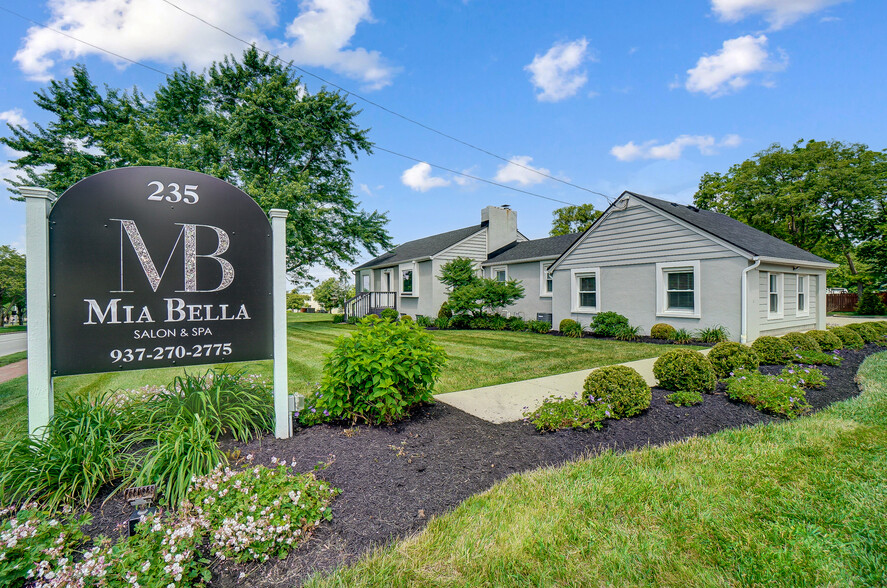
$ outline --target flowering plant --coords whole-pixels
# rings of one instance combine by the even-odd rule
[[[804,387],[811,387],[822,384],[825,378],[817,368],[798,368],[794,366],[787,366],[779,376],[767,375],[746,370],[740,370],[733,373],[726,381],[728,397],[750,404],[759,410],[792,419],[809,411],[811,407],[806,399]]]
[[[525,406],[523,415],[525,422],[530,422],[540,431],[555,431],[561,429],[572,428],[587,429],[591,427],[602,429],[602,422],[607,418],[613,418],[610,408],[599,399],[591,397],[587,403],[582,399],[578,399],[578,393],[572,398],[564,398],[556,396],[551,396],[543,400],[543,404],[535,410],[531,411]]]

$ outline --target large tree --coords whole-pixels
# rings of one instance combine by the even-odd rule
[[[349,285],[344,282],[332,277],[325,280],[312,290],[312,298],[327,311],[337,308],[342,308],[350,296]]]
[[[585,231],[602,215],[601,211],[596,210],[592,204],[582,204],[580,205],[571,205],[560,208],[553,211],[553,215],[552,228],[550,232],[550,236],[554,236],[565,235]]]
[[[0,249],[0,326],[2,326],[7,316],[15,310],[21,325],[26,305],[26,268],[25,257],[10,246],[2,245]]]
[[[845,265],[853,280],[862,287],[863,277],[855,262],[856,254],[861,245],[884,237],[877,221],[884,218],[887,189],[887,154],[882,151],[874,151],[862,144],[846,144],[839,141],[799,141],[789,148],[774,144],[745,162],[732,166],[726,174],[708,173],[703,175],[694,199],[697,206],[721,212],[793,244]]]
[[[179,68],[149,98],[137,89],[128,92],[94,85],[85,67],[77,64],[68,79],[53,82],[36,94],[36,104],[54,117],[46,126],[36,125],[34,131],[13,124],[11,137],[0,138],[1,143],[25,154],[12,162],[23,178],[11,181],[14,193],[23,185],[43,186],[59,193],[87,175],[122,166],[147,165],[179,167],[214,175],[239,187],[256,200],[263,209],[283,208],[291,212],[287,222],[288,269],[296,282],[308,279],[308,266],[320,263],[342,274],[364,248],[372,254],[391,247],[386,213],[362,211],[352,192],[352,163],[360,154],[373,152],[367,131],[355,123],[359,111],[340,94],[323,90],[310,94],[291,68],[251,47],[238,59],[227,57],[200,74]]]

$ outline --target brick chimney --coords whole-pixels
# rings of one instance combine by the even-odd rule
[[[517,213],[506,206],[501,207],[495,206],[488,206],[481,210],[481,224],[487,226],[487,252],[488,254],[516,241],[517,239]]]

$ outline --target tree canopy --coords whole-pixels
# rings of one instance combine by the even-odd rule
[[[696,206],[724,213],[747,224],[828,259],[845,265],[851,280],[861,284],[867,277],[858,263],[859,255],[878,252],[877,241],[883,242],[887,197],[887,152],[870,150],[867,145],[835,141],[799,141],[787,149],[776,143],[747,161],[732,166],[726,174],[708,173],[703,175],[694,198]]]
[[[477,274],[476,262],[469,258],[458,257],[444,264],[441,268],[441,273],[437,278],[452,290],[477,282],[480,278]]]
[[[25,154],[12,162],[23,178],[10,181],[14,193],[23,185],[44,186],[59,194],[79,180],[94,173],[123,166],[169,166],[203,172],[232,183],[254,198],[266,212],[272,208],[288,209],[287,230],[288,269],[296,282],[308,280],[308,267],[318,263],[342,274],[364,248],[372,254],[391,247],[386,213],[362,211],[352,192],[352,160],[373,150],[367,131],[356,124],[357,110],[344,96],[324,89],[310,94],[291,68],[251,47],[238,59],[229,56],[199,74],[180,67],[149,98],[135,88],[130,91],[95,86],[83,65],[74,66],[71,76],[37,92],[36,105],[54,117],[46,126],[36,125],[34,131],[12,124],[12,136],[0,138],[1,143]]]
[[[25,256],[9,246],[3,245],[0,248],[0,327],[7,316],[11,315],[13,310],[16,310],[21,325],[26,305],[26,269]]]
[[[328,278],[318,285],[312,292],[312,298],[326,310],[331,310],[335,308],[341,308],[350,296],[349,285],[335,278]]]
[[[550,236],[557,236],[586,231],[603,212],[596,210],[592,204],[582,204],[562,207],[553,211],[553,215],[552,228],[550,232]]]

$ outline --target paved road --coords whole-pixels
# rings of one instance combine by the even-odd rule
[[[17,333],[12,333],[0,335],[0,356],[3,356],[18,352],[27,350],[27,332],[15,332]]]

